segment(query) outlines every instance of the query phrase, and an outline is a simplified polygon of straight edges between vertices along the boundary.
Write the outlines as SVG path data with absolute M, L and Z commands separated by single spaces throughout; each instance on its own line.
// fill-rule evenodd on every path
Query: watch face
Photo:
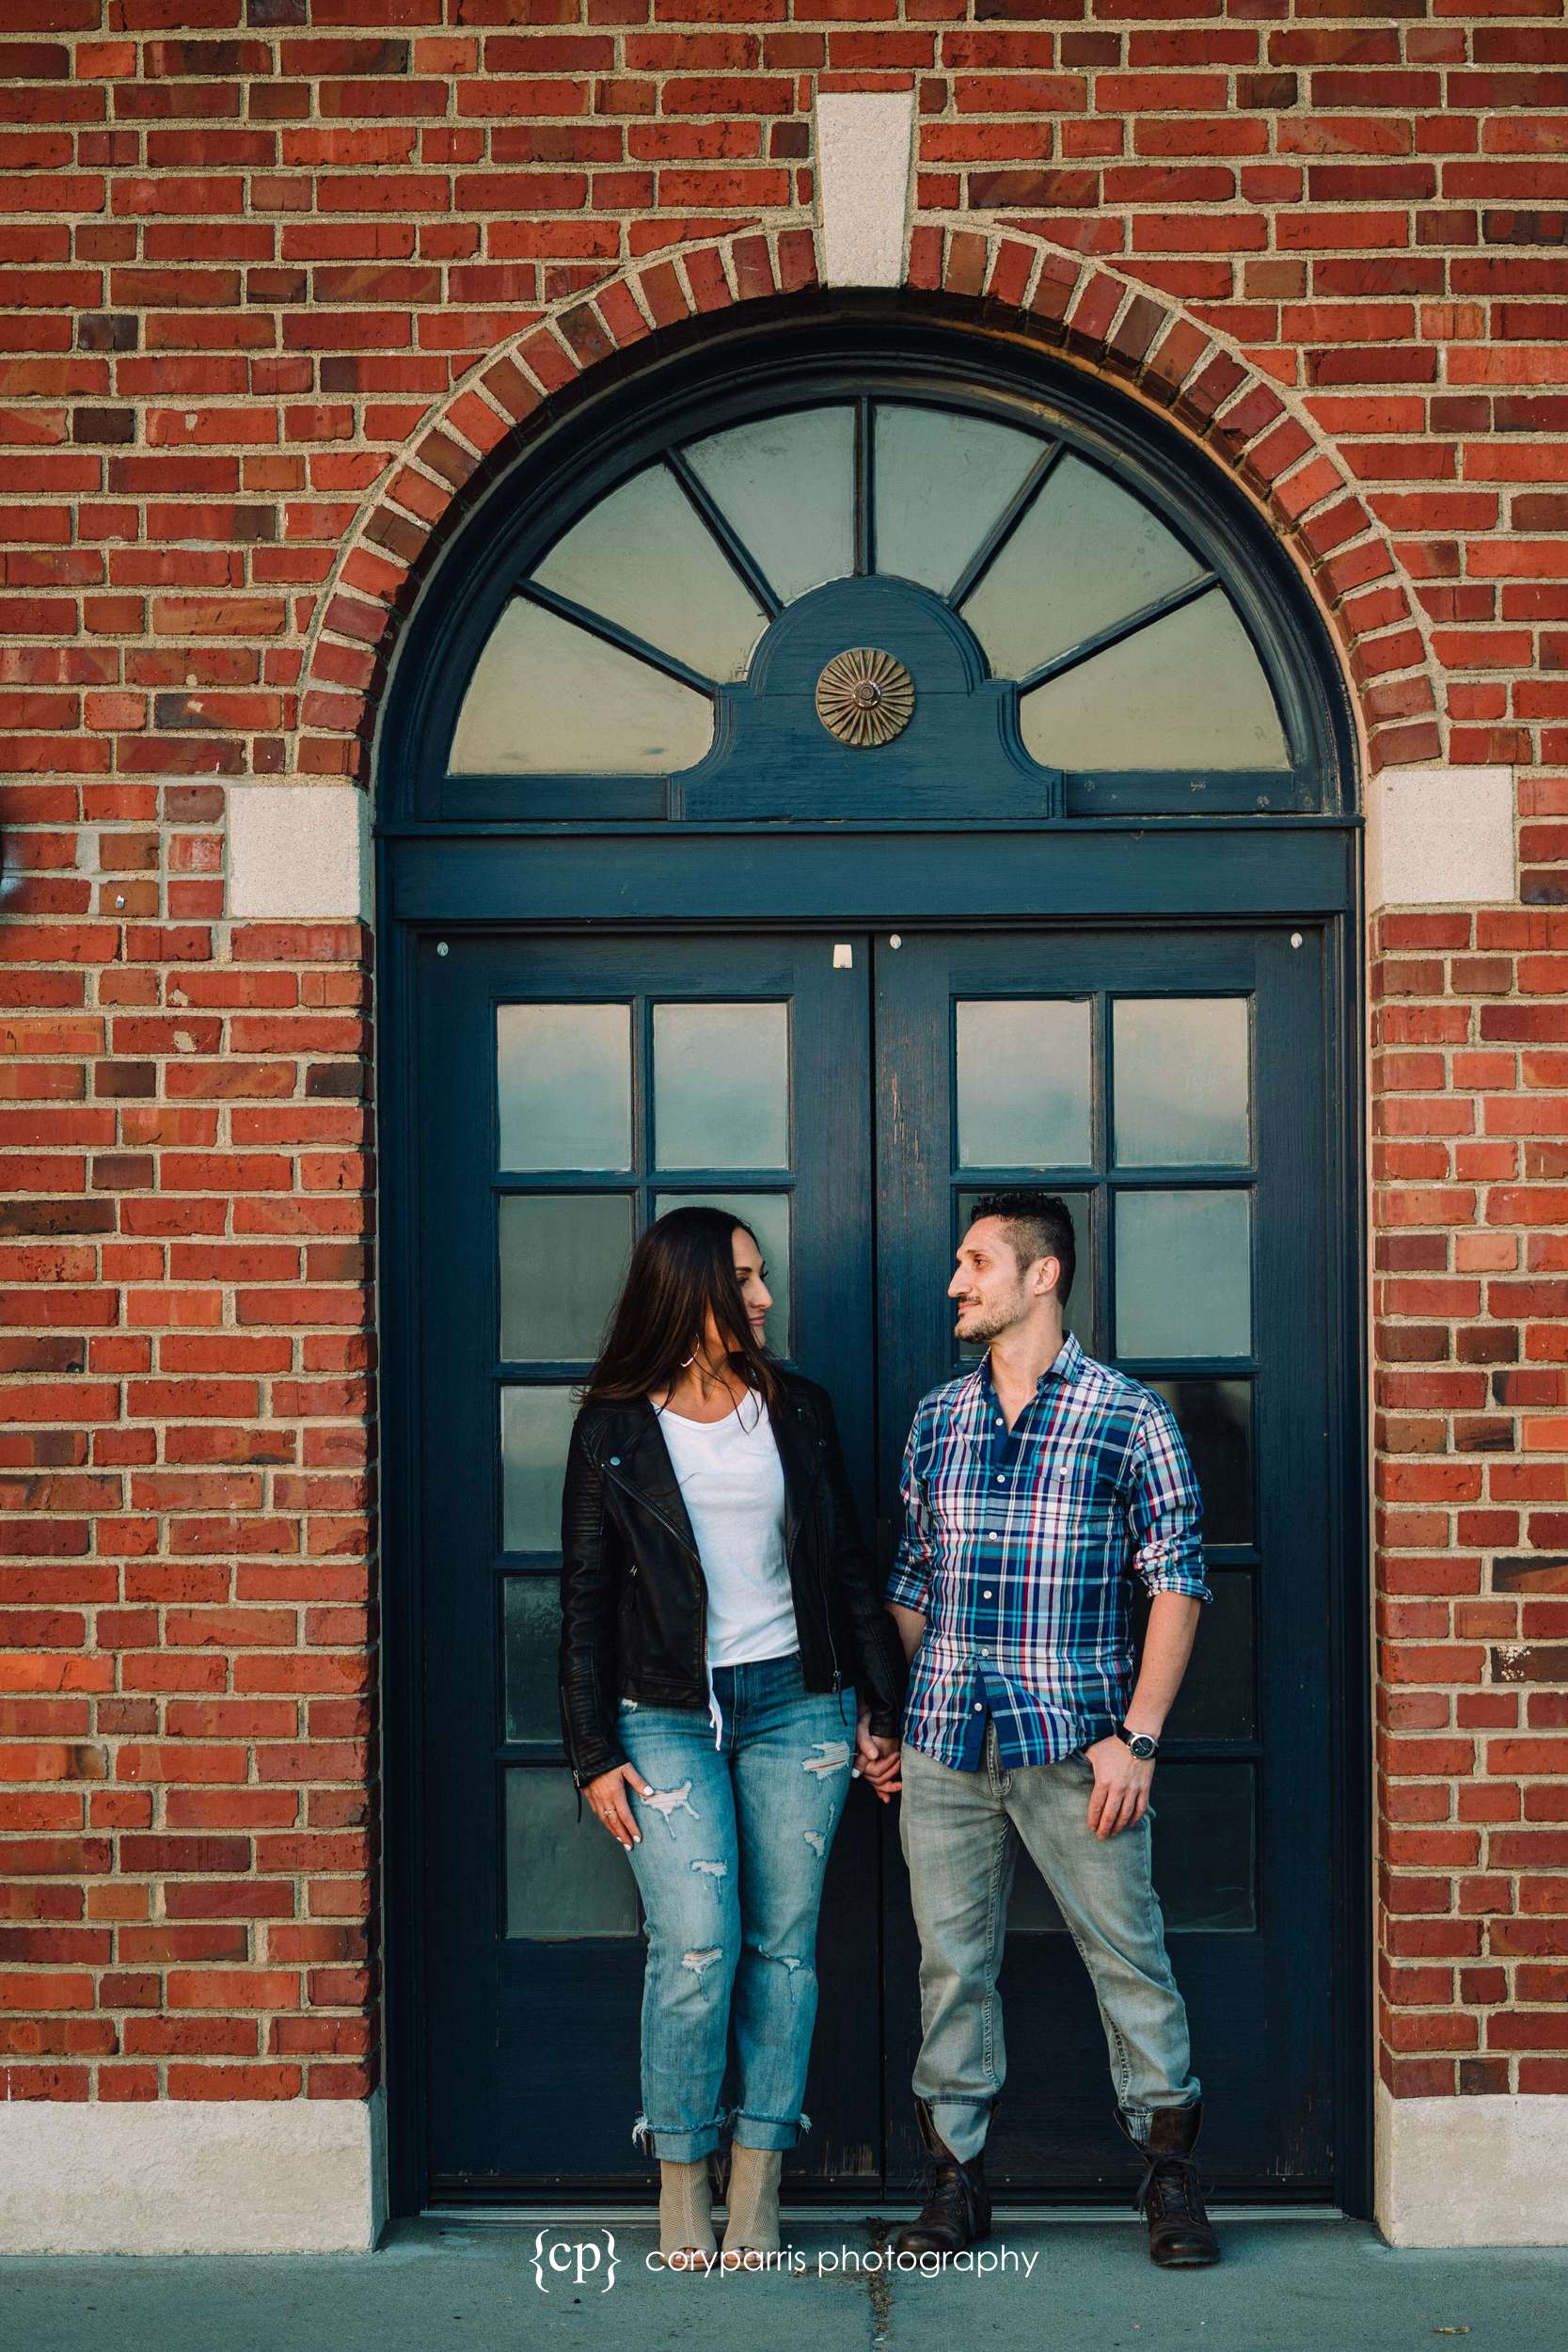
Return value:
M 1146 1759 L 1152 1757 L 1157 1754 L 1157 1743 L 1146 1735 L 1136 1735 L 1131 1741 L 1132 1754 L 1137 1758 Z

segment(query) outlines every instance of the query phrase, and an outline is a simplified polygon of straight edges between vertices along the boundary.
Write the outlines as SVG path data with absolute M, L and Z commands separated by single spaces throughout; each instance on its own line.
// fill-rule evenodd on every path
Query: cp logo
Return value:
M 579 2288 L 603 2272 L 603 2283 L 598 2292 L 608 2292 L 614 2285 L 617 2259 L 613 2234 L 608 2228 L 602 2233 L 602 2246 L 597 2237 L 572 2239 L 554 2236 L 544 2228 L 536 2235 L 533 2265 L 537 2287 L 546 2295 L 552 2291 L 550 2280 L 561 2280 Z

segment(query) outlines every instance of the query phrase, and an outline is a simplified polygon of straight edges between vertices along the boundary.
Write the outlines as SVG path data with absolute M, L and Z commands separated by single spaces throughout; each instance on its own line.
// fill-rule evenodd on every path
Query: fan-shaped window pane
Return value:
M 1030 754 L 1043 764 L 1071 771 L 1289 769 L 1289 752 L 1269 684 L 1254 648 L 1222 592 L 1214 590 L 1025 695 L 1020 704 L 1022 736 Z
M 767 619 L 675 479 L 662 465 L 644 469 L 599 502 L 556 544 L 532 575 L 539 585 L 617 624 L 706 676 L 721 680 L 741 677 Z
M 661 774 L 683 769 L 700 759 L 713 739 L 714 707 L 711 699 L 541 607 L 517 598 L 505 609 L 479 661 L 459 712 L 449 766 L 452 773 L 538 774 Z
M 964 618 L 977 633 L 995 676 L 1020 678 L 1111 623 L 1127 617 L 1159 596 L 1199 577 L 1204 567 L 1154 514 L 1095 468 L 1069 455 L 1054 467 L 1041 491 L 962 608 Z
M 909 579 L 944 596 L 956 585 L 971 559 L 1041 456 L 1045 445 L 1033 435 L 989 421 L 948 411 L 897 405 L 877 408 L 874 445 L 875 568 L 879 573 Z
M 792 412 L 735 427 L 690 445 L 684 453 L 690 467 L 756 563 L 782 605 L 830 580 L 850 575 L 854 568 L 854 412 L 847 405 Z

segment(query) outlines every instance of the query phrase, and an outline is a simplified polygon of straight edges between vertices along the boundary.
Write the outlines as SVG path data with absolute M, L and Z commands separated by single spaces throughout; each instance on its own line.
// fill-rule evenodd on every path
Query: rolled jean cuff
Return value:
M 796 2145 L 801 2133 L 811 2129 L 810 2117 L 802 2112 L 797 2119 L 781 2119 L 751 2116 L 737 2109 L 733 2137 L 733 2144 L 761 2151 L 787 2151 Z
M 1118 2102 L 1118 2110 L 1130 2137 L 1140 2146 L 1147 2146 L 1153 2112 L 1165 2107 L 1180 2109 L 1196 2105 L 1201 2095 L 1200 2089 L 1195 2088 L 1190 2095 L 1158 2102 L 1153 2105 L 1129 2106 Z
M 984 2150 L 990 2129 L 996 2098 L 979 2099 L 938 2097 L 927 2100 L 933 2123 L 940 2137 L 959 2162 L 969 2163 Z
M 706 2124 L 686 2129 L 669 2129 L 652 2126 L 645 2113 L 639 2115 L 632 2128 L 633 2141 L 641 2145 L 645 2153 L 661 2160 L 692 2163 L 715 2152 L 720 2147 L 722 2130 L 727 2118 L 723 2113 Z

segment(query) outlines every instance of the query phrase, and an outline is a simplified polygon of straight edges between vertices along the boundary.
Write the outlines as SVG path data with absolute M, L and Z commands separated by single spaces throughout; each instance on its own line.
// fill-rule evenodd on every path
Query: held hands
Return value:
M 583 1792 L 590 1809 L 610 1834 L 628 1851 L 641 1840 L 632 1809 L 629 1796 L 652 1797 L 654 1790 L 630 1761 L 604 1772 L 587 1783 Z M 881 1802 L 887 1803 L 902 1788 L 899 1773 L 900 1743 L 897 1738 L 873 1734 L 868 1728 L 869 1709 L 861 1709 L 857 1721 L 854 1771 L 873 1788 Z
M 1084 1751 L 1093 1769 L 1095 1785 L 1088 1803 L 1087 1827 L 1102 1839 L 1136 1823 L 1147 1810 L 1155 1767 L 1154 1759 L 1135 1759 L 1125 1742 L 1113 1734 L 1087 1746 Z
M 869 1708 L 862 1708 L 858 1713 L 854 1769 L 857 1775 L 866 1781 L 883 1804 L 887 1804 L 901 1788 L 900 1764 L 901 1745 L 897 1737 L 873 1734 L 869 1729 Z

